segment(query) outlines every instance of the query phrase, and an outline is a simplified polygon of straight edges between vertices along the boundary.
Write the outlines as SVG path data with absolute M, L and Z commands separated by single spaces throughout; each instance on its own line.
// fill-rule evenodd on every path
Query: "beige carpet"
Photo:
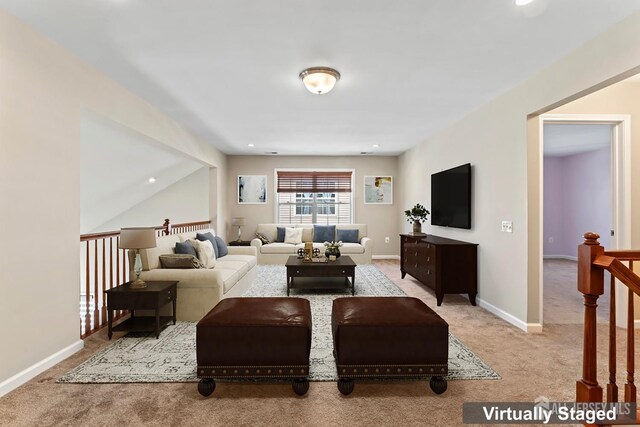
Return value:
M 447 426 L 462 425 L 462 403 L 472 401 L 532 401 L 541 394 L 555 401 L 574 401 L 575 382 L 581 371 L 582 326 L 577 324 L 548 324 L 541 335 L 526 334 L 478 307 L 472 307 L 463 296 L 446 296 L 442 306 L 437 308 L 434 294 L 410 277 L 400 279 L 398 261 L 379 261 L 375 264 L 408 294 L 421 298 L 449 322 L 451 331 L 501 375 L 503 380 L 471 381 L 451 381 L 445 394 L 438 396 L 432 393 L 426 381 L 399 382 L 387 384 L 357 384 L 353 395 L 343 397 L 333 383 L 312 382 L 307 396 L 297 398 L 287 384 L 263 385 L 220 383 L 210 398 L 200 397 L 194 383 L 80 385 L 54 383 L 57 378 L 109 343 L 104 331 L 87 339 L 83 350 L 23 386 L 0 399 L 0 426 L 66 426 L 146 425 L 153 426 L 331 426 L 335 425 L 364 426 L 390 425 L 399 426 Z M 605 362 L 601 362 L 601 382 L 605 377 Z M 600 339 L 603 356 L 606 341 Z

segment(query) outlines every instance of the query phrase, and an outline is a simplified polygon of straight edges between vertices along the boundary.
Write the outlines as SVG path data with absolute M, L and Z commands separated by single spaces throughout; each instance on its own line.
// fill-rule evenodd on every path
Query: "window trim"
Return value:
M 272 193 L 274 202 L 273 207 L 274 219 L 274 223 L 279 223 L 279 218 L 278 214 L 279 206 L 280 205 L 277 191 L 278 183 L 278 172 L 351 172 L 351 201 L 350 218 L 349 223 L 354 225 L 356 214 L 356 202 L 355 195 L 356 189 L 355 184 L 356 176 L 356 172 L 355 168 L 274 168 L 274 184 L 272 187 Z

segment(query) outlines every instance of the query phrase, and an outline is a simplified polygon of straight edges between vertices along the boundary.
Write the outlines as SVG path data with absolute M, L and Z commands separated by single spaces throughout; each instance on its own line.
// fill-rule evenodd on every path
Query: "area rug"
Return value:
M 196 382 L 195 322 L 179 322 L 164 328 L 158 340 L 150 333 L 130 333 L 118 340 L 60 378 L 57 382 L 70 383 L 142 383 L 165 382 Z M 309 380 L 314 381 L 337 381 L 337 375 L 332 350 L 330 319 L 332 300 L 338 297 L 351 295 L 349 291 L 316 291 L 306 290 L 302 293 L 292 289 L 291 295 L 307 298 L 311 304 L 313 328 Z M 499 375 L 457 338 L 449 334 L 449 369 L 448 380 L 500 379 Z M 404 296 L 404 292 L 373 265 L 363 265 L 356 268 L 356 296 Z M 286 277 L 285 266 L 258 266 L 257 279 L 243 296 L 286 296 Z

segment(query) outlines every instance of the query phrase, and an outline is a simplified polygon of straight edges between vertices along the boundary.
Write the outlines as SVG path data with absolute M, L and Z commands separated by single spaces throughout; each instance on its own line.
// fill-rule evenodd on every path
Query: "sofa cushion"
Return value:
M 225 257 L 228 253 L 228 248 L 226 243 L 221 237 L 217 236 L 215 236 L 216 252 L 216 258 L 220 258 Z
M 159 256 L 165 254 L 173 254 L 176 243 L 180 241 L 177 235 L 169 235 L 167 236 L 162 236 L 157 238 L 156 243 L 156 247 L 140 250 L 143 269 L 144 271 L 161 268 Z
M 183 242 L 177 242 L 175 248 L 175 254 L 184 254 L 191 255 L 197 258 L 197 254 L 196 250 L 192 244 L 191 242 L 187 241 Z M 164 267 L 162 268 L 166 268 L 168 267 Z
M 293 245 L 285 243 L 270 243 L 272 244 L 265 245 L 261 247 L 261 253 L 266 254 L 270 253 L 273 254 L 286 254 L 297 255 L 297 249 L 296 245 Z
M 234 269 L 219 268 L 217 266 L 215 270 L 220 272 L 222 278 L 223 284 L 223 289 L 224 293 L 231 289 L 237 282 L 240 278 L 240 272 Z
M 287 227 L 285 230 L 285 238 L 284 242 L 288 244 L 292 244 L 294 245 L 302 243 L 302 229 L 300 228 L 293 228 Z
M 205 268 L 211 268 L 215 267 L 216 259 L 213 247 L 210 241 L 208 240 L 201 241 L 197 240 L 193 240 L 193 242 L 196 242 L 196 249 L 198 256 L 198 258 Z
M 345 229 L 357 229 L 359 232 L 359 239 L 361 239 L 368 236 L 367 230 L 368 228 L 366 224 L 336 224 L 336 230 Z
M 204 268 L 204 267 L 197 257 L 189 254 L 166 254 L 159 257 L 161 265 L 163 269 L 185 269 Z
M 335 233 L 336 225 L 314 225 L 313 234 L 313 241 L 316 242 L 335 241 Z
M 249 268 L 248 263 L 241 261 L 231 261 L 226 259 L 226 257 L 223 259 L 218 259 L 216 262 L 216 269 L 221 268 L 221 269 L 232 270 L 239 272 L 239 278 L 241 278 L 248 272 Z
M 246 263 L 249 267 L 249 270 L 257 265 L 257 257 L 252 255 L 251 255 L 230 254 L 223 258 L 225 259 L 219 261 L 238 261 Z
M 261 244 L 267 244 L 271 243 L 270 239 L 262 234 L 258 232 L 255 233 L 255 234 L 258 239 L 263 243 Z
M 339 248 L 341 253 L 346 255 L 351 254 L 363 254 L 364 252 L 364 246 L 358 243 L 345 243 Z
M 277 231 L 276 235 L 275 242 L 282 243 L 283 243 L 285 238 L 286 228 L 284 227 L 277 227 Z
M 218 249 L 216 241 L 216 236 L 214 236 L 212 232 L 209 232 L 205 233 L 196 233 L 196 239 L 199 241 L 203 241 L 207 240 L 211 242 L 215 255 L 216 258 L 220 257 L 219 256 Z
M 336 229 L 336 239 L 345 243 L 360 243 L 359 236 L 359 229 Z

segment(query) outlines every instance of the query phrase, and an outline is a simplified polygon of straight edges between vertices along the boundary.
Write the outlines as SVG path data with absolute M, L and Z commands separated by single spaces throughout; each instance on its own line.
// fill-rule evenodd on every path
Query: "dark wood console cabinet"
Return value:
M 407 273 L 435 291 L 437 300 L 437 306 L 441 305 L 445 294 L 454 294 L 467 293 L 472 305 L 476 306 L 477 284 L 477 244 L 454 240 L 436 236 L 416 233 L 400 234 L 401 246 L 401 267 L 402 279 Z

